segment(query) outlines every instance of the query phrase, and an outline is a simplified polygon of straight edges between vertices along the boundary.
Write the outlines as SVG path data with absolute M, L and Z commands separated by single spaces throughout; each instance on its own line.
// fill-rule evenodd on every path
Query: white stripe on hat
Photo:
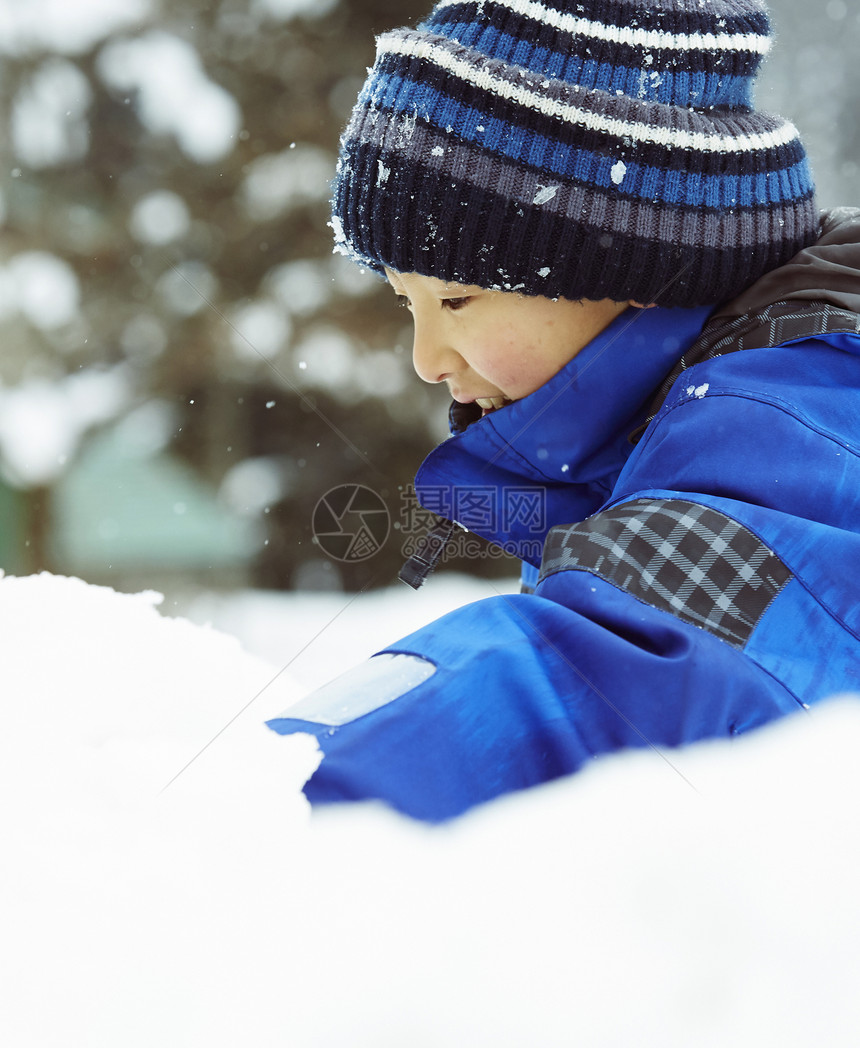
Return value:
M 493 0 L 495 6 L 506 8 L 515 13 L 566 32 L 604 41 L 657 50 L 712 50 L 747 51 L 766 55 L 771 45 L 770 37 L 760 34 L 712 34 L 674 34 L 653 30 L 636 29 L 604 24 L 553 9 L 533 0 Z M 463 0 L 441 0 L 433 10 L 438 10 L 463 3 Z
M 708 134 L 611 118 L 572 105 L 510 82 L 462 58 L 417 32 L 400 30 L 382 35 L 377 42 L 377 60 L 384 55 L 399 55 L 426 60 L 485 91 L 553 118 L 582 126 L 589 130 L 621 138 L 627 136 L 639 142 L 651 143 L 670 148 L 691 149 L 700 152 L 725 154 L 762 151 L 786 145 L 798 137 L 797 129 L 787 120 L 770 132 L 742 135 Z M 576 85 L 565 84 L 568 89 L 574 91 L 585 90 Z M 483 62 L 487 56 L 480 55 Z

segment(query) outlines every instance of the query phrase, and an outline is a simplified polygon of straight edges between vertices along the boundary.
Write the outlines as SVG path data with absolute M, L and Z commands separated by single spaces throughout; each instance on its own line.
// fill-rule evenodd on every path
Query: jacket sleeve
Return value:
M 543 580 L 536 595 L 496 595 L 469 605 L 436 621 L 388 649 L 384 670 L 374 675 L 369 703 L 359 677 L 368 667 L 347 675 L 269 724 L 280 733 L 307 731 L 317 736 L 325 758 L 304 789 L 312 804 L 380 798 L 405 814 L 429 821 L 442 821 L 496 796 L 572 773 L 595 756 L 625 747 L 651 747 L 666 755 L 666 749 L 704 737 L 733 735 L 798 708 L 797 700 L 772 677 L 716 635 L 639 601 L 597 575 L 571 570 L 557 593 L 555 575 Z

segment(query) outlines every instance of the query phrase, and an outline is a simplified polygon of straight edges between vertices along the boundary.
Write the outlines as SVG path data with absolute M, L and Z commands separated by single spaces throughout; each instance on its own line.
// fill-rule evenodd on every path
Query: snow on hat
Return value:
M 342 139 L 332 207 L 336 248 L 372 268 L 419 273 L 454 282 L 552 297 L 629 300 L 687 307 L 724 301 L 816 239 L 819 218 L 804 149 L 792 124 L 752 108 L 752 82 L 771 39 L 766 7 L 755 0 L 442 0 L 416 29 L 400 28 L 378 38 L 376 59 Z

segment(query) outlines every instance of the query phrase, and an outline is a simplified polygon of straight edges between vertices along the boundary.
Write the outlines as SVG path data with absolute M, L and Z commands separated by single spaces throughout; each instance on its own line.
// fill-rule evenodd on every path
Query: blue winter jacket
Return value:
M 438 822 L 501 794 L 571 773 L 595 756 L 630 746 L 665 750 L 701 738 L 733 736 L 837 693 L 860 690 L 860 213 L 843 209 L 825 217 L 820 242 L 719 310 L 629 309 L 541 389 L 454 434 L 430 454 L 415 479 L 419 497 L 433 509 L 447 501 L 470 530 L 522 556 L 535 585 L 532 593 L 494 596 L 463 607 L 404 639 L 269 723 L 275 731 L 314 733 L 326 756 L 305 789 L 312 803 L 378 798 L 417 818 Z

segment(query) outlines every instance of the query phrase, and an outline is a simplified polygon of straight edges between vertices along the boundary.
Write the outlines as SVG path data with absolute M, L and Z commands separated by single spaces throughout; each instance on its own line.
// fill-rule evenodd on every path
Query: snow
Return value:
M 78 315 L 80 300 L 80 287 L 76 274 L 69 264 L 50 252 L 31 250 L 14 254 L 5 267 L 0 266 L 0 319 L 17 311 L 40 330 L 51 331 L 71 323 Z
M 309 328 L 303 338 L 292 348 L 294 358 L 300 361 L 299 367 L 302 372 L 301 388 L 310 387 L 329 390 L 336 395 L 346 395 L 352 392 L 360 370 L 361 362 L 356 356 L 352 344 L 341 330 L 330 324 L 318 323 Z
M 489 805 L 444 828 L 425 828 L 371 804 L 309 817 L 299 787 L 319 759 L 308 737 L 275 737 L 261 723 L 301 693 L 288 658 L 306 638 L 293 633 L 265 639 L 280 660 L 272 667 L 224 633 L 159 614 L 155 594 L 122 595 L 72 579 L 44 576 L 0 579 L 5 727 L 0 740 L 3 930 L 0 964 L 4 993 L 0 1038 L 17 1048 L 135 1048 L 141 1046 L 355 1048 L 588 1044 L 597 1048 L 852 1045 L 857 1041 L 860 914 L 856 901 L 859 704 L 839 700 L 732 743 L 712 743 L 672 752 L 668 762 L 649 751 L 606 758 L 578 776 Z M 361 648 L 379 647 L 443 605 L 476 597 L 488 584 L 437 578 L 420 594 L 388 590 L 351 603 L 350 651 L 338 651 L 334 626 L 310 643 L 305 658 L 328 677 Z M 312 628 L 344 608 L 349 595 L 244 595 L 234 607 L 237 618 L 265 605 L 276 625 Z
M 24 53 L 41 49 L 71 54 L 83 53 L 116 30 L 138 24 L 153 11 L 151 0 L 77 0 L 73 3 L 63 0 L 0 0 L 0 52 L 8 54 Z
M 314 18 L 323 17 L 336 7 L 340 0 L 252 0 L 251 11 L 275 19 L 285 21 L 300 16 L 307 18 Z
M 288 475 L 279 456 L 248 458 L 233 466 L 225 475 L 219 488 L 219 498 L 228 506 L 240 515 L 254 517 L 268 512 L 269 508 L 285 496 L 291 488 Z M 265 407 L 270 408 L 275 407 L 275 402 L 269 401 Z
M 42 63 L 16 95 L 11 113 L 11 131 L 14 155 L 18 161 L 31 168 L 40 168 L 83 160 L 89 149 L 89 129 L 86 117 L 92 98 L 92 91 L 86 76 L 70 61 L 55 57 Z
M 194 261 L 188 261 L 172 266 L 161 275 L 156 284 L 156 290 L 168 308 L 179 315 L 191 316 L 207 307 L 215 297 L 218 289 L 218 278 L 210 268 L 202 263 Z
M 120 366 L 104 371 L 93 369 L 73 374 L 58 382 L 36 379 L 23 382 L 12 388 L 0 387 L 0 466 L 3 474 L 17 486 L 45 485 L 57 479 L 77 450 L 83 436 L 94 426 L 114 418 L 128 405 L 131 395 L 129 376 L 124 368 Z
M 240 359 L 256 362 L 262 359 L 270 360 L 283 350 L 289 341 L 292 329 L 291 321 L 278 303 L 266 298 L 262 298 L 245 302 L 233 312 L 231 320 L 231 342 L 233 350 Z
M 248 172 L 239 190 L 239 198 L 247 215 L 256 222 L 268 222 L 295 208 L 328 200 L 331 180 L 334 172 L 334 159 L 328 152 L 314 145 L 294 145 L 276 154 L 268 154 L 257 158 L 248 165 Z
M 414 375 L 409 362 L 385 350 L 368 351 L 363 354 L 361 368 L 355 371 L 354 378 L 357 388 L 366 395 L 391 399 L 399 396 L 411 388 L 414 382 Z
M 161 30 L 151 30 L 144 35 L 131 39 L 114 39 L 98 55 L 97 68 L 104 82 L 120 91 L 136 92 L 141 120 L 152 133 L 173 135 L 184 153 L 199 164 L 211 163 L 223 157 L 232 149 L 241 126 L 241 112 L 235 98 L 206 75 L 199 55 L 192 45 L 178 37 Z
M 155 315 L 141 312 L 136 314 L 123 329 L 120 338 L 121 347 L 128 357 L 135 362 L 145 366 L 162 354 L 167 345 L 167 334 L 160 319 Z
M 319 311 L 328 304 L 332 296 L 333 280 L 329 273 L 329 260 L 317 260 L 303 259 L 278 265 L 269 270 L 263 281 L 263 287 L 288 312 L 297 316 L 307 316 Z
M 620 185 L 622 183 L 627 172 L 627 166 L 623 161 L 618 160 L 611 169 L 610 174 L 612 182 L 616 185 Z
M 552 186 L 539 186 L 532 202 L 535 205 L 542 205 L 553 199 L 556 195 L 560 187 L 557 185 Z
M 184 236 L 189 231 L 191 223 L 189 211 L 183 199 L 172 191 L 161 189 L 147 194 L 135 203 L 130 216 L 129 225 L 132 233 L 140 242 L 161 246 L 168 244 Z

